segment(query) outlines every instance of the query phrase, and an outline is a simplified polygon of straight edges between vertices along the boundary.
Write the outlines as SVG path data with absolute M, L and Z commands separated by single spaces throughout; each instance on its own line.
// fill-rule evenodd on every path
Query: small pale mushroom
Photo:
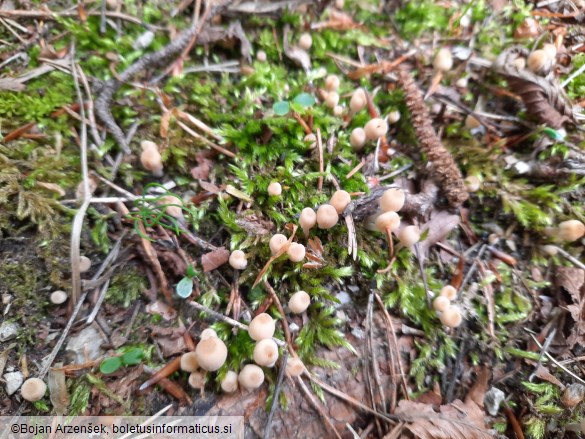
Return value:
M 450 300 L 454 300 L 457 296 L 457 289 L 451 285 L 445 285 L 441 290 L 440 292 L 440 296 L 446 297 Z
M 50 296 L 50 300 L 52 304 L 58 305 L 63 303 L 67 300 L 68 296 L 66 292 L 61 290 L 57 290 L 53 292 L 52 292 Z
M 228 393 L 232 393 L 238 390 L 238 374 L 234 371 L 231 370 L 227 372 L 220 385 L 223 392 Z
M 261 386 L 264 381 L 264 372 L 258 365 L 248 364 L 242 368 L 238 376 L 238 381 L 241 387 L 247 390 L 252 390 L 257 388 Z
M 92 264 L 90 259 L 88 257 L 84 256 L 80 256 L 79 263 L 79 269 L 80 273 L 84 273 L 88 271 L 91 267 Z
M 214 337 L 217 338 L 217 334 L 215 330 L 211 328 L 206 328 L 201 332 L 200 339 L 203 340 Z
M 326 77 L 325 82 L 325 86 L 326 90 L 330 92 L 335 91 L 339 88 L 340 84 L 340 80 L 338 76 L 333 74 L 331 74 Z
M 300 376 L 305 370 L 305 367 L 302 361 L 295 357 L 293 357 L 288 359 L 286 366 L 286 372 L 289 376 L 294 377 Z
M 379 231 L 384 232 L 388 229 L 392 231 L 396 230 L 400 224 L 400 218 L 396 212 L 391 211 L 385 212 L 379 215 L 376 219 L 375 223 L 376 227 Z
M 200 341 L 197 345 L 195 350 L 197 362 L 201 368 L 207 371 L 216 371 L 224 364 L 227 358 L 227 348 L 224 342 L 218 338 L 214 337 L 211 337 Z
M 258 341 L 265 339 L 272 338 L 274 334 L 275 330 L 275 321 L 269 314 L 265 313 L 261 313 L 256 316 L 250 323 L 248 327 L 248 332 L 250 336 L 253 340 Z
M 420 240 L 421 235 L 419 227 L 415 225 L 411 225 L 402 228 L 398 231 L 397 236 L 400 242 L 406 247 L 411 247 Z
M 292 242 L 287 250 L 287 254 L 289 258 L 292 262 L 300 262 L 305 258 L 306 252 L 304 245 L 297 243 L 293 242 L 293 244 Z
M 264 339 L 257 342 L 253 352 L 253 358 L 255 363 L 261 366 L 269 367 L 273 367 L 278 358 L 278 347 L 275 341 L 270 338 L 268 339 Z
M 343 190 L 338 190 L 331 196 L 330 204 L 334 207 L 338 214 L 341 214 L 351 202 L 351 197 L 347 191 Z
M 366 135 L 364 129 L 360 127 L 353 129 L 350 135 L 350 144 L 355 151 L 359 151 L 360 150 L 364 147 L 366 140 Z
M 271 182 L 268 186 L 267 191 L 268 195 L 276 197 L 281 195 L 282 193 L 282 187 L 280 183 L 276 182 Z
M 383 119 L 379 118 L 374 118 L 367 122 L 364 128 L 365 133 L 368 140 L 376 140 L 381 137 L 385 136 L 388 130 L 388 126 L 387 122 Z
M 197 371 L 199 368 L 199 364 L 197 360 L 197 354 L 194 352 L 187 352 L 181 356 L 180 365 L 181 370 L 191 373 Z
M 190 387 L 197 389 L 202 389 L 205 385 L 205 374 L 199 371 L 195 371 L 190 374 L 190 375 L 188 379 L 188 383 Z
M 301 290 L 293 294 L 289 300 L 288 305 L 290 311 L 296 314 L 304 313 L 309 306 L 311 302 L 310 297 L 306 292 Z
M 433 307 L 436 311 L 441 312 L 442 312 L 449 308 L 450 304 L 450 300 L 447 297 L 443 296 L 437 296 L 433 301 Z
M 354 92 L 351 97 L 349 106 L 352 113 L 356 113 L 364 108 L 367 104 L 367 100 L 365 92 L 362 88 L 357 88 Z
M 585 225 L 581 221 L 577 220 L 570 220 L 559 223 L 558 229 L 558 233 L 557 237 L 561 240 L 571 242 L 581 238 L 585 235 Z
M 141 142 L 142 151 L 140 156 L 140 160 L 142 165 L 145 169 L 149 171 L 156 177 L 161 177 L 163 174 L 163 167 L 162 158 L 157 146 L 154 142 L 145 140 Z
M 243 251 L 239 250 L 235 250 L 230 254 L 229 259 L 229 263 L 231 267 L 237 270 L 243 270 L 246 268 L 247 264 L 246 254 Z
M 456 307 L 451 306 L 445 310 L 441 313 L 440 318 L 441 322 L 446 326 L 452 328 L 457 327 L 461 325 L 463 319 L 460 310 Z
M 385 190 L 379 200 L 380 207 L 383 212 L 387 212 L 391 211 L 396 212 L 400 211 L 404 205 L 406 197 L 404 191 L 398 188 L 391 188 L 386 190 Z
M 271 237 L 271 238 L 269 242 L 269 245 L 272 255 L 274 255 L 280 251 L 284 246 L 288 244 L 288 240 L 285 235 L 281 234 L 276 234 Z
M 310 229 L 316 225 L 317 220 L 317 216 L 315 211 L 309 207 L 305 207 L 301 212 L 299 219 L 299 224 L 305 236 L 309 236 Z
M 327 229 L 331 228 L 337 224 L 339 217 L 336 208 L 329 204 L 323 204 L 318 208 L 317 213 L 317 224 L 319 228 L 323 229 Z
M 20 390 L 23 398 L 24 399 L 31 402 L 35 402 L 41 400 L 46 392 L 47 386 L 44 381 L 38 378 L 28 378 L 22 385 Z

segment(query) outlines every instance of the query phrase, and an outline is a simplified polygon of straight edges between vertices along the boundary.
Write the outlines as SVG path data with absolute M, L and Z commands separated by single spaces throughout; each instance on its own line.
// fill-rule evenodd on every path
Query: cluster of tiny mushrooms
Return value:
M 250 323 L 247 331 L 256 344 L 253 355 L 255 364 L 247 364 L 237 373 L 231 370 L 227 372 L 221 382 L 221 389 L 228 393 L 235 392 L 239 387 L 246 390 L 257 389 L 264 381 L 263 367 L 273 367 L 278 359 L 278 346 L 273 337 L 275 330 L 275 321 L 266 313 L 260 313 Z M 394 233 L 402 246 L 411 247 L 421 239 L 421 231 L 417 225 L 400 226 L 401 219 L 398 213 L 405 203 L 405 192 L 398 188 L 389 188 L 379 197 L 379 211 L 368 220 L 368 228 L 385 233 L 391 246 Z M 216 371 L 226 362 L 228 352 L 226 345 L 210 327 L 202 332 L 195 351 L 182 354 L 180 368 L 190 374 L 188 382 L 194 388 L 203 389 L 205 382 L 205 373 Z M 343 190 L 336 190 L 329 202 L 318 207 L 317 212 L 310 207 L 303 208 L 299 217 L 299 225 L 307 238 L 312 228 L 330 229 L 337 224 L 339 217 L 351 202 L 351 195 Z M 349 138 L 350 144 L 355 151 L 361 151 L 368 141 L 375 141 L 386 135 L 389 123 L 396 123 L 400 118 L 400 111 L 391 111 L 385 118 L 373 117 L 362 127 L 353 128 Z M 441 322 L 446 326 L 452 328 L 459 326 L 463 320 L 462 310 L 451 303 L 457 298 L 457 288 L 447 284 L 434 299 L 432 304 Z M 557 48 L 552 44 L 544 44 L 542 48 L 532 51 L 527 58 L 516 58 L 515 63 L 519 70 L 526 68 L 536 73 L 547 73 L 554 63 Z M 285 252 L 292 262 L 301 262 L 305 257 L 305 246 L 296 242 L 291 242 L 282 234 L 275 234 L 270 239 L 269 246 L 273 256 Z M 572 219 L 559 223 L 558 227 L 547 229 L 548 235 L 560 241 L 572 242 L 582 238 L 585 246 L 585 226 L 581 221 Z M 144 139 L 141 143 L 140 163 L 157 178 L 163 176 L 163 161 L 156 143 Z M 340 97 L 337 91 L 341 80 L 335 75 L 327 75 L 321 95 L 324 104 L 331 109 L 334 115 L 340 116 L 343 112 L 343 107 L 339 105 Z M 39 401 L 46 393 L 46 384 L 38 378 L 29 378 L 21 387 L 22 398 L 29 401 Z M 292 313 L 300 314 L 306 311 L 312 301 L 306 291 L 297 291 L 289 298 L 288 307 Z M 433 61 L 435 71 L 443 73 L 453 69 L 453 60 L 451 49 L 444 47 L 438 51 Z M 352 93 L 349 104 L 349 114 L 354 115 L 367 106 L 367 95 L 363 89 L 359 88 Z M 228 261 L 235 270 L 244 270 L 248 264 L 246 254 L 241 250 L 233 250 Z M 286 363 L 286 371 L 289 376 L 300 376 L 305 370 L 304 364 L 296 357 L 291 357 Z M 168 214 L 178 218 L 183 216 L 181 207 L 172 204 L 174 197 L 168 196 L 160 201 L 168 204 L 165 208 Z M 477 176 L 471 175 L 466 178 L 466 186 L 471 193 L 480 189 L 481 181 Z M 266 190 L 270 197 L 280 197 L 283 189 L 279 182 L 271 182 Z M 67 294 L 59 289 L 51 294 L 50 299 L 53 304 L 63 304 L 67 299 Z M 304 33 L 299 40 L 299 46 L 306 51 L 312 46 L 312 37 Z M 88 257 L 82 256 L 80 260 L 80 272 L 87 272 L 92 264 Z M 465 122 L 467 128 L 472 129 L 479 126 L 479 121 L 469 114 Z M 542 251 L 551 256 L 556 255 L 558 247 L 552 245 L 544 245 Z M 315 134 L 309 134 L 303 139 L 314 147 L 317 140 Z M 261 62 L 266 60 L 265 52 L 259 51 L 256 58 Z

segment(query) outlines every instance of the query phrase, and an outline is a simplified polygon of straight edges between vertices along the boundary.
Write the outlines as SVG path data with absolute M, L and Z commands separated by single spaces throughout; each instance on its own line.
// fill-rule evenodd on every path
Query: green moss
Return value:
M 126 308 L 134 303 L 146 288 L 146 281 L 144 276 L 136 266 L 127 266 L 121 271 L 113 276 L 107 292 L 106 298 L 114 304 L 119 304 Z

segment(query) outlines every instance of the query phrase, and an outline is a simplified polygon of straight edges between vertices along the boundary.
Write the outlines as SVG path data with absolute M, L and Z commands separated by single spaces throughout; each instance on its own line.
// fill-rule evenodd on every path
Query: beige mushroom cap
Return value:
M 288 359 L 286 366 L 286 372 L 289 376 L 294 377 L 300 376 L 304 371 L 305 367 L 302 361 L 295 357 L 293 357 Z
M 305 258 L 306 252 L 304 245 L 297 243 L 293 242 L 293 244 L 292 242 L 287 250 L 287 254 L 289 258 L 292 262 L 299 262 L 303 260 Z
M 44 381 L 38 378 L 28 378 L 22 385 L 20 390 L 23 398 L 24 399 L 31 402 L 35 402 L 41 400 L 46 392 L 47 386 Z
M 312 44 L 312 38 L 310 34 L 308 33 L 304 33 L 300 36 L 299 41 L 299 46 L 304 50 L 308 50 L 311 48 Z
M 328 92 L 324 102 L 326 106 L 332 109 L 336 107 L 338 105 L 340 98 L 339 94 L 335 91 L 332 91 Z
M 181 355 L 180 366 L 181 370 L 188 372 L 196 372 L 199 368 L 199 364 L 197 360 L 197 356 L 196 352 L 188 352 Z
M 238 374 L 230 369 L 226 374 L 221 383 L 221 388 L 223 392 L 228 393 L 232 393 L 238 390 Z
M 146 170 L 151 171 L 154 176 L 158 177 L 162 176 L 163 172 L 162 156 L 161 155 L 156 144 L 150 141 L 142 141 L 141 143 L 142 151 L 140 156 L 140 160 L 142 165 Z
M 200 341 L 197 345 L 195 351 L 197 360 L 201 368 L 208 371 L 216 371 L 224 364 L 227 358 L 227 348 L 224 342 L 218 338 L 214 337 L 211 337 Z
M 362 88 L 357 88 L 354 92 L 351 97 L 349 106 L 351 111 L 355 113 L 363 109 L 367 104 L 367 100 L 365 92 Z
M 237 270 L 242 270 L 246 268 L 247 264 L 246 254 L 243 251 L 239 250 L 235 250 L 230 254 L 229 259 L 229 263 L 231 267 Z
M 261 386 L 264 381 L 264 372 L 258 365 L 248 364 L 242 368 L 238 376 L 238 381 L 241 387 L 247 390 L 255 389 Z
M 331 197 L 330 203 L 336 210 L 338 214 L 341 214 L 351 202 L 351 196 L 347 191 L 343 190 L 337 190 Z
M 253 358 L 255 363 L 261 366 L 273 367 L 278 358 L 278 347 L 275 341 L 270 338 L 268 339 L 264 339 L 257 342 L 253 352 Z
M 86 272 L 90 269 L 92 264 L 90 259 L 88 257 L 84 256 L 80 256 L 79 263 L 79 267 L 80 273 L 82 273 Z
M 335 91 L 339 88 L 340 84 L 340 80 L 338 76 L 333 74 L 331 74 L 326 77 L 325 82 L 325 87 L 327 91 Z
M 213 337 L 217 338 L 217 334 L 215 330 L 211 328 L 206 328 L 201 332 L 200 339 L 203 340 Z
M 420 240 L 421 234 L 419 227 L 415 225 L 411 225 L 403 228 L 399 230 L 397 236 L 400 242 L 406 247 L 410 247 L 416 243 Z
M 442 47 L 437 53 L 434 59 L 433 63 L 433 67 L 438 71 L 442 72 L 446 72 L 452 69 L 453 65 L 453 58 L 451 50 L 446 47 Z
M 268 185 L 267 192 L 269 196 L 280 196 L 282 193 L 282 187 L 280 183 L 276 182 L 272 182 Z
M 316 225 L 317 220 L 317 216 L 315 211 L 309 207 L 305 207 L 301 212 L 299 219 L 299 224 L 303 231 L 306 237 L 308 236 L 310 229 Z
M 353 129 L 350 135 L 350 144 L 354 150 L 358 151 L 362 149 L 365 144 L 366 140 L 366 134 L 363 128 L 359 127 L 354 129 Z
M 188 379 L 188 383 L 190 387 L 197 389 L 202 389 L 205 385 L 205 374 L 199 371 L 195 371 L 190 374 L 190 375 Z
M 388 211 L 381 214 L 377 217 L 375 223 L 376 227 L 379 231 L 384 232 L 388 229 L 392 231 L 396 230 L 400 224 L 400 218 L 397 213 L 392 211 Z
M 331 228 L 337 224 L 339 217 L 336 208 L 329 204 L 323 204 L 318 208 L 317 213 L 317 223 L 319 228 L 323 229 L 327 229 Z
M 379 118 L 374 118 L 367 122 L 364 128 L 365 133 L 368 140 L 376 140 L 381 137 L 385 136 L 388 130 L 388 126 L 387 122 L 383 119 Z
M 274 334 L 275 330 L 275 321 L 269 314 L 265 313 L 261 313 L 256 316 L 250 323 L 248 327 L 248 332 L 250 336 L 253 340 L 258 341 L 265 339 L 272 338 Z
M 463 319 L 460 310 L 456 307 L 451 306 L 445 310 L 441 313 L 440 318 L 441 322 L 446 326 L 452 328 L 457 327 L 461 324 Z
M 439 296 L 434 299 L 433 304 L 433 308 L 437 311 L 442 312 L 449 308 L 450 304 L 450 300 L 447 297 L 443 296 Z
M 457 289 L 451 285 L 446 285 L 441 289 L 440 294 L 440 296 L 446 297 L 450 300 L 454 300 L 457 296 Z
M 301 290 L 293 294 L 289 300 L 288 305 L 290 311 L 296 314 L 304 313 L 309 306 L 311 302 L 310 296 L 306 292 Z
M 386 212 L 390 211 L 397 212 L 401 210 L 405 203 L 405 194 L 403 190 L 396 188 L 391 188 L 386 190 L 385 190 L 379 200 L 379 204 L 382 211 Z
M 288 240 L 285 235 L 281 234 L 276 234 L 271 237 L 271 238 L 269 242 L 269 245 L 271 252 L 273 255 L 277 253 L 281 250 L 283 246 L 287 245 L 288 241 Z
M 63 303 L 67 300 L 68 296 L 66 292 L 61 290 L 57 290 L 53 292 L 52 292 L 50 296 L 50 300 L 52 304 L 58 305 Z
M 558 230 L 558 238 L 562 240 L 571 242 L 581 238 L 585 235 L 585 225 L 581 221 L 577 220 L 570 220 L 559 223 Z

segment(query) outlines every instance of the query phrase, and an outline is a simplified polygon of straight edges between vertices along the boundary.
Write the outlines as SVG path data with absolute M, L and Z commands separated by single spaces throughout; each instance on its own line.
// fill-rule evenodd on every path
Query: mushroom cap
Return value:
M 141 148 L 143 151 L 146 150 L 153 149 L 157 151 L 158 151 L 158 147 L 156 143 L 148 140 L 142 140 L 140 146 L 141 144 Z
M 170 195 L 162 197 L 159 201 L 160 204 L 166 205 L 165 210 L 167 214 L 175 218 L 180 219 L 184 218 L 182 207 L 183 203 L 179 198 L 175 196 Z
M 457 327 L 461 324 L 463 319 L 460 311 L 457 307 L 451 306 L 445 310 L 441 313 L 440 318 L 441 322 L 446 326 L 452 328 Z
M 337 224 L 339 217 L 336 208 L 329 204 L 323 204 L 318 208 L 317 213 L 317 223 L 319 228 L 323 229 L 327 229 L 331 228 Z
M 555 45 L 554 44 L 546 43 L 544 44 L 543 45 L 542 50 L 551 58 L 555 58 L 557 54 L 557 49 Z
M 306 236 L 309 230 L 315 226 L 317 221 L 317 216 L 315 211 L 309 207 L 305 207 L 301 212 L 299 219 L 299 224 Z
M 438 71 L 442 72 L 446 72 L 452 69 L 453 65 L 453 58 L 451 50 L 446 47 L 442 47 L 437 53 L 434 59 L 433 63 L 433 67 Z
M 306 143 L 310 143 L 310 149 L 315 148 L 317 140 L 317 138 L 315 134 L 311 133 L 305 136 L 303 140 Z
M 390 211 L 389 212 L 385 212 L 379 215 L 376 219 L 375 223 L 376 227 L 379 231 L 384 232 L 388 229 L 392 231 L 396 230 L 400 224 L 400 217 L 396 212 Z
M 218 338 L 214 337 L 211 337 L 200 341 L 197 345 L 195 351 L 197 360 L 201 368 L 207 371 L 216 371 L 224 364 L 227 358 L 227 348 L 224 342 Z
M 300 376 L 304 371 L 305 367 L 303 363 L 299 358 L 293 357 L 287 360 L 286 368 L 286 372 L 289 376 L 294 377 Z
M 365 92 L 362 88 L 359 88 L 354 91 L 350 100 L 349 106 L 351 111 L 355 113 L 359 111 L 364 108 L 367 104 L 367 100 Z
M 559 223 L 558 230 L 558 236 L 560 240 L 567 241 L 574 241 L 580 238 L 585 235 L 585 225 L 581 221 L 577 220 L 570 220 Z
M 343 114 L 343 107 L 340 105 L 336 105 L 333 109 L 333 115 L 339 117 Z
M 217 334 L 215 330 L 211 328 L 206 328 L 201 332 L 200 339 L 203 340 L 213 337 L 217 338 Z
M 331 74 L 326 77 L 324 82 L 326 90 L 332 92 L 330 91 L 335 91 L 339 88 L 340 82 L 340 80 L 338 76 L 333 74 Z
M 264 381 L 264 372 L 258 365 L 248 364 L 243 367 L 238 376 L 238 381 L 241 387 L 245 389 L 250 390 L 255 389 L 261 386 Z
M 271 339 L 264 339 L 257 342 L 253 352 L 253 358 L 255 363 L 261 366 L 272 367 L 275 363 L 278 358 L 278 347 L 275 341 Z
M 343 190 L 338 190 L 331 196 L 330 204 L 334 207 L 338 214 L 341 214 L 351 202 L 351 196 L 347 191 Z
M 267 57 L 266 51 L 260 50 L 256 53 L 256 59 L 261 62 L 262 62 L 266 61 Z
M 386 134 L 388 130 L 388 126 L 387 122 L 383 119 L 379 118 L 373 118 L 368 121 L 364 127 L 365 132 L 367 140 L 376 140 L 381 137 L 382 137 Z
M 269 196 L 277 196 L 281 195 L 282 191 L 282 187 L 280 183 L 276 182 L 272 182 L 268 185 L 267 192 Z
M 556 256 L 558 253 L 558 249 L 556 246 L 552 245 L 545 245 L 541 247 L 544 253 L 550 256 Z
M 400 111 L 396 110 L 389 112 L 387 118 L 387 119 L 389 123 L 393 124 L 399 121 L 401 117 L 401 115 Z
M 306 292 L 301 290 L 293 294 L 290 298 L 288 304 L 290 311 L 296 314 L 304 313 L 309 306 L 311 302 L 310 297 Z
M 162 176 L 163 167 L 161 154 L 159 153 L 158 149 L 154 148 L 144 148 L 140 156 L 140 160 L 143 167 L 147 170 L 152 172 L 154 176 Z
M 248 327 L 248 332 L 250 336 L 253 340 L 258 341 L 265 339 L 271 338 L 274 334 L 275 330 L 275 321 L 269 314 L 265 313 L 261 313 L 256 316 L 250 323 Z
M 443 296 L 439 296 L 434 299 L 433 304 L 433 308 L 437 311 L 442 312 L 449 308 L 450 306 L 450 301 L 447 297 Z
M 311 48 L 312 44 L 312 38 L 310 34 L 308 33 L 304 33 L 300 36 L 299 41 L 299 45 L 302 49 L 307 50 Z
M 188 383 L 190 387 L 197 389 L 202 389 L 205 385 L 205 374 L 201 372 L 197 371 L 193 371 L 190 375 L 188 379 Z
M 90 269 L 91 265 L 92 264 L 90 259 L 88 257 L 84 256 L 80 256 L 79 263 L 79 267 L 80 273 L 82 273 L 86 272 Z
M 271 252 L 273 255 L 277 253 L 281 250 L 283 246 L 287 245 L 288 240 L 285 235 L 281 234 L 276 234 L 271 237 L 271 238 L 269 242 L 269 245 Z
M 35 402 L 41 400 L 46 392 L 47 386 L 44 381 L 38 378 L 28 378 L 22 385 L 20 390 L 23 398 L 24 399 L 31 402 Z
M 223 392 L 228 393 L 232 393 L 238 390 L 238 375 L 235 371 L 229 370 L 221 382 L 221 388 Z
M 477 192 L 481 187 L 481 182 L 480 178 L 475 175 L 471 175 L 467 177 L 466 177 L 464 181 L 464 183 L 466 187 L 469 192 Z
M 305 257 L 306 251 L 304 245 L 297 243 L 293 242 L 293 244 L 292 242 L 287 250 L 287 254 L 289 258 L 292 262 L 298 262 L 302 261 Z
M 397 235 L 400 242 L 406 247 L 410 247 L 419 241 L 421 236 L 420 230 L 418 226 L 414 225 L 410 225 L 399 230 Z
M 246 254 L 243 251 L 239 250 L 235 250 L 230 254 L 229 259 L 229 263 L 231 267 L 238 270 L 242 270 L 246 268 L 247 264 Z
M 550 53 L 542 49 L 538 49 L 530 53 L 528 57 L 526 62 L 528 69 L 536 73 L 544 72 L 550 69 L 554 61 L 554 58 L 551 58 Z
M 450 300 L 454 300 L 457 296 L 457 289 L 451 285 L 447 285 L 443 286 L 440 292 L 440 296 L 446 297 Z
M 364 129 L 360 127 L 353 129 L 350 135 L 350 143 L 352 147 L 354 150 L 358 150 L 362 149 L 365 144 L 366 140 L 366 135 Z
M 398 188 L 391 188 L 386 190 L 385 190 L 379 200 L 379 204 L 382 211 L 386 212 L 390 211 L 397 212 L 401 210 L 405 203 L 405 195 L 404 191 Z
M 326 96 L 325 101 L 326 106 L 333 109 L 334 107 L 338 105 L 340 97 L 339 94 L 335 91 L 329 91 Z
M 68 296 L 66 292 L 61 290 L 57 290 L 53 292 L 52 292 L 50 296 L 50 300 L 52 304 L 58 305 L 63 303 L 67 300 Z
M 197 360 L 197 356 L 196 352 L 188 352 L 181 355 L 180 366 L 181 370 L 188 372 L 196 372 L 199 368 L 199 364 Z

